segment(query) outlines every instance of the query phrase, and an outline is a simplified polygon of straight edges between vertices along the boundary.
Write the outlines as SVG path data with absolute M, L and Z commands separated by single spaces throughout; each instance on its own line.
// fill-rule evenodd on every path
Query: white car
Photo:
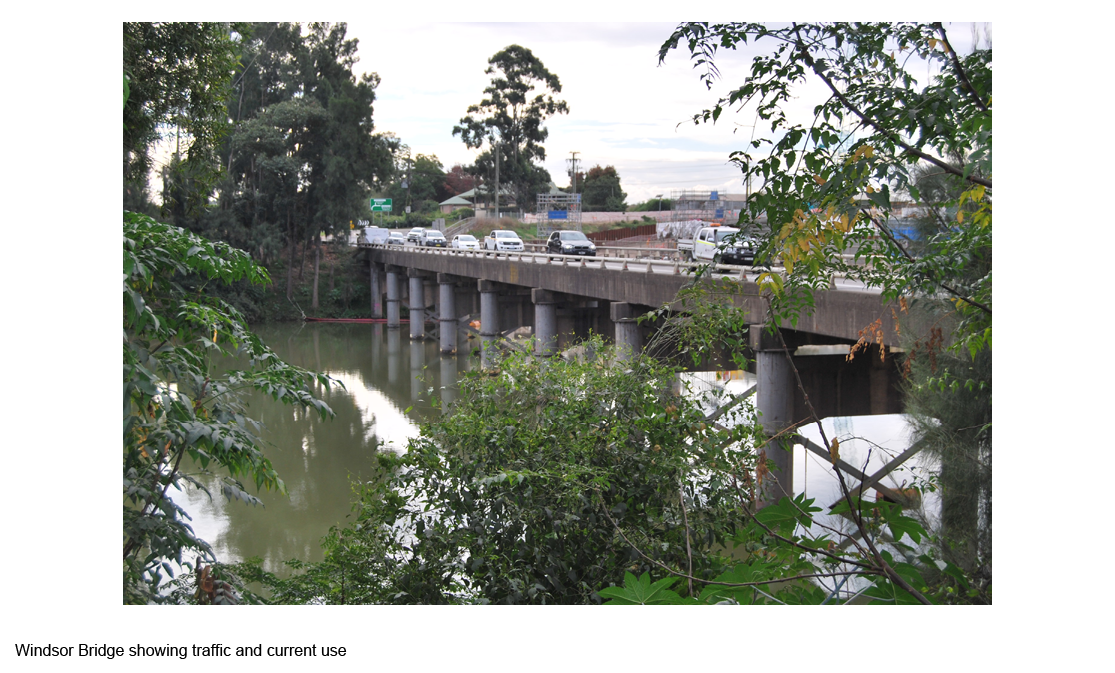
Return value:
M 461 234 L 453 237 L 451 243 L 451 247 L 455 249 L 472 250 L 480 250 L 480 244 L 474 236 L 470 234 Z
M 524 243 L 513 230 L 493 230 L 485 239 L 485 249 L 489 251 L 524 251 Z
M 414 227 L 407 233 L 406 240 L 407 244 L 420 245 L 421 243 L 421 239 L 424 229 L 421 227 Z

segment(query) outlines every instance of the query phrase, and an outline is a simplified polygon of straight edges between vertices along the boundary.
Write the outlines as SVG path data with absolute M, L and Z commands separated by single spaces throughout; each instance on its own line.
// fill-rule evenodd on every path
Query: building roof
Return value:
M 439 206 L 471 206 L 473 203 L 461 197 L 463 195 L 456 195 L 440 203 Z M 464 193 L 468 195 L 468 192 Z

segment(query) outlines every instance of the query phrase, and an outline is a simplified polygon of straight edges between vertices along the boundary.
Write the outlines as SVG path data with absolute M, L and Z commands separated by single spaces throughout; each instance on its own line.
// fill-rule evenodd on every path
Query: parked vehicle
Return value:
M 454 236 L 451 242 L 451 247 L 455 249 L 474 250 L 480 250 L 480 244 L 474 236 L 470 234 L 460 234 L 455 236 Z
M 684 260 L 750 266 L 754 266 L 754 254 L 758 246 L 753 238 L 743 235 L 737 236 L 731 246 L 725 241 L 741 230 L 731 227 L 710 226 L 701 228 L 694 239 L 679 239 L 677 245 L 678 252 Z
M 485 239 L 485 249 L 489 251 L 524 251 L 524 246 L 523 242 L 514 231 L 508 230 L 493 230 Z
M 596 246 L 580 231 L 554 231 L 547 241 L 547 252 L 554 254 L 596 256 Z
M 419 239 L 419 245 L 427 247 L 447 247 L 447 241 L 442 232 L 435 229 L 429 229 L 423 231 Z
M 396 231 L 392 231 L 389 236 L 386 242 L 386 245 L 395 245 L 402 246 L 406 244 L 406 239 L 404 235 L 400 232 Z
M 408 244 L 413 244 L 417 245 L 420 244 L 420 239 L 422 234 L 424 230 L 422 227 L 415 227 L 410 230 L 407 235 L 406 240 Z
M 381 245 L 386 244 L 388 238 L 391 232 L 385 228 L 373 226 L 362 227 L 357 240 L 359 244 L 368 244 Z

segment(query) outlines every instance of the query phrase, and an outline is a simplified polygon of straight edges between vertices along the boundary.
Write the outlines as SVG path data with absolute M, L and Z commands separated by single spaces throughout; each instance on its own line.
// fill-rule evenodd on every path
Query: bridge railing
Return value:
M 740 265 L 712 264 L 682 260 L 675 250 L 667 249 L 636 247 L 598 246 L 598 256 L 565 255 L 547 252 L 544 244 L 524 244 L 524 252 L 516 252 L 477 250 L 466 250 L 408 245 L 403 247 L 371 244 L 358 244 L 360 248 L 392 250 L 434 255 L 452 255 L 473 258 L 487 258 L 545 264 L 558 264 L 562 266 L 576 266 L 605 269 L 608 263 L 624 262 L 621 270 L 654 273 L 652 266 L 659 269 L 658 273 L 670 273 L 662 271 L 663 266 L 672 267 L 673 275 L 692 274 L 703 268 L 714 273 L 739 276 L 742 280 L 750 273 L 759 273 L 755 269 L 785 275 L 785 268 L 779 265 L 768 267 L 749 267 Z M 835 274 L 833 279 L 847 280 L 846 274 Z

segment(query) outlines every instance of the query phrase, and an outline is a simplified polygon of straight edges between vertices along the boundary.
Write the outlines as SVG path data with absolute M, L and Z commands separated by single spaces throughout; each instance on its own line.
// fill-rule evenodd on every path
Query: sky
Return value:
M 755 48 L 719 52 L 716 63 L 723 76 L 710 91 L 700 80 L 683 45 L 658 64 L 658 49 L 670 36 L 678 23 L 423 23 L 410 20 L 393 21 L 386 30 L 382 20 L 358 11 L 347 17 L 348 35 L 359 40 L 357 73 L 376 72 L 381 78 L 374 114 L 376 130 L 393 132 L 417 154 L 436 155 L 447 170 L 455 163 L 470 164 L 480 150 L 469 150 L 451 130 L 467 112 L 467 107 L 480 101 L 491 76 L 484 74 L 489 57 L 513 43 L 529 48 L 562 83 L 560 98 L 568 102 L 570 113 L 548 118 L 545 167 L 559 187 L 569 186 L 568 161 L 576 151 L 579 168 L 615 165 L 630 205 L 682 189 L 743 193 L 740 170 L 729 161 L 729 154 L 770 130 L 755 118 L 754 107 L 722 115 L 717 124 L 693 125 L 692 116 L 715 104 L 717 99 L 742 82 Z M 824 98 L 823 86 L 816 81 L 800 87 L 800 97 L 789 105 L 791 118 L 808 124 L 813 106 Z M 971 48 L 970 24 L 951 24 L 949 37 L 962 54 Z M 923 63 L 915 73 L 921 80 L 927 73 Z M 758 50 L 771 49 L 770 43 L 760 43 Z

